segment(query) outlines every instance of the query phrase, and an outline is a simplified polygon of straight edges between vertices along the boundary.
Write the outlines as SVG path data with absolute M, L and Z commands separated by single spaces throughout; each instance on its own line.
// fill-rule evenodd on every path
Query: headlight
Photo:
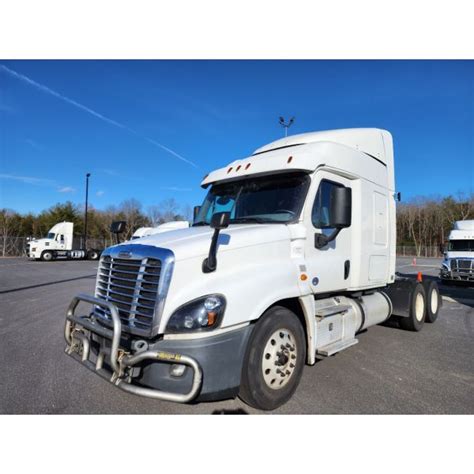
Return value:
M 189 302 L 177 309 L 172 315 L 167 325 L 166 332 L 171 333 L 188 332 L 195 331 L 210 330 L 219 326 L 225 310 L 226 299 L 221 295 L 208 295 Z

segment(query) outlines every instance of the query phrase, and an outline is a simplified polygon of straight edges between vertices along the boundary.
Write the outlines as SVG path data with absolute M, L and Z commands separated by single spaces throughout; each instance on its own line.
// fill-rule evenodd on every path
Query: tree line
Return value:
M 474 219 L 474 193 L 462 194 L 456 196 L 438 197 L 419 197 L 397 204 L 397 246 L 413 247 L 415 255 L 422 255 L 425 248 L 438 247 L 446 241 L 455 221 L 460 220 Z M 88 238 L 111 242 L 113 237 L 109 231 L 110 224 L 118 219 L 128 222 L 124 238 L 128 240 L 137 228 L 145 226 L 156 226 L 162 223 L 177 220 L 192 220 L 192 209 L 189 205 L 181 206 L 172 198 L 144 209 L 141 203 L 135 199 L 126 200 L 116 206 L 110 206 L 103 210 L 90 208 L 88 212 Z M 6 243 L 9 238 L 36 237 L 45 236 L 49 229 L 58 222 L 69 221 L 74 223 L 74 232 L 76 236 L 82 236 L 84 231 L 84 212 L 81 207 L 70 202 L 57 204 L 38 214 L 29 213 L 21 214 L 9 209 L 0 209 L 0 238 L 4 249 L 0 248 L 0 254 L 6 255 Z
M 192 216 L 192 206 L 180 206 L 175 199 L 171 198 L 163 201 L 156 205 L 150 206 L 145 210 L 140 202 L 135 199 L 126 200 L 116 206 L 110 206 L 102 210 L 89 207 L 88 212 L 88 237 L 92 239 L 111 241 L 113 237 L 109 230 L 111 222 L 122 220 L 127 222 L 126 230 L 122 237 L 126 239 L 130 238 L 134 231 L 140 227 L 148 226 L 153 227 L 166 222 L 177 220 L 190 220 Z M 84 208 L 69 202 L 54 205 L 54 206 L 37 214 L 30 213 L 22 214 L 9 209 L 0 209 L 0 236 L 5 247 L 8 238 L 19 237 L 44 237 L 52 226 L 60 222 L 66 221 L 74 223 L 74 236 L 82 236 L 84 232 Z
M 453 227 L 455 221 L 474 219 L 474 193 L 467 194 L 460 192 L 457 196 L 437 197 L 416 197 L 405 203 L 398 203 L 397 208 L 397 245 L 414 247 L 416 256 L 423 255 L 423 249 L 435 246 L 441 250 L 442 246 L 447 240 L 450 231 Z

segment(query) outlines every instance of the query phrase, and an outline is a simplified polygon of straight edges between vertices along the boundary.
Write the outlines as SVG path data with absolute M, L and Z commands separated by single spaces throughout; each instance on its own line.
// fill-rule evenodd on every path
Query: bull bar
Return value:
M 122 325 L 117 308 L 113 303 L 80 293 L 72 299 L 67 311 L 64 333 L 67 346 L 64 352 L 91 370 L 126 392 L 150 398 L 181 403 L 189 402 L 196 397 L 200 389 L 202 381 L 202 371 L 198 362 L 189 356 L 156 350 L 148 350 L 138 351 L 132 354 L 120 348 L 120 343 L 122 332 Z M 167 392 L 156 389 L 143 387 L 132 383 L 132 371 L 135 366 L 146 360 L 164 363 L 179 363 L 190 367 L 193 371 L 193 379 L 190 391 L 185 394 Z M 106 328 L 88 316 L 76 316 L 75 312 L 78 305 L 81 301 L 87 303 L 100 306 L 109 310 L 112 318 L 112 329 Z M 102 351 L 98 354 L 95 364 L 90 360 L 90 342 L 92 334 L 111 340 L 110 355 L 110 365 L 112 372 L 103 368 L 106 353 Z

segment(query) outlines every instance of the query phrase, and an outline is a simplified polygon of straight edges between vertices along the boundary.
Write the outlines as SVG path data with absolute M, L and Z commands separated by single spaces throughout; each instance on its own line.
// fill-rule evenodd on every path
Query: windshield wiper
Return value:
M 200 221 L 200 222 L 193 223 L 192 227 L 197 226 L 209 226 L 210 224 L 204 221 Z
M 267 223 L 278 222 L 276 221 L 262 218 L 254 217 L 238 217 L 240 218 L 235 218 L 230 220 L 230 223 Z

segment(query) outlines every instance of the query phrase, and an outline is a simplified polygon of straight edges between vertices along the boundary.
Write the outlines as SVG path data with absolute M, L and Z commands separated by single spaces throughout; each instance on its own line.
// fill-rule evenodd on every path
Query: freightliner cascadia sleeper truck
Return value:
M 376 129 L 348 129 L 293 135 L 257 149 L 252 155 L 209 173 L 200 184 L 208 192 L 190 228 L 167 232 L 116 245 L 105 250 L 100 259 L 94 296 L 76 295 L 68 308 L 65 327 L 66 353 L 119 388 L 136 395 L 179 402 L 222 399 L 239 396 L 252 407 L 271 410 L 285 403 L 297 389 L 304 366 L 356 345 L 358 333 L 393 316 L 404 329 L 419 331 L 425 322 L 435 322 L 441 302 L 436 284 L 395 277 L 396 221 L 392 136 L 387 131 Z M 90 311 L 78 312 L 79 302 L 89 303 Z
M 441 266 L 440 277 L 444 283 L 453 282 L 467 282 L 474 283 L 474 220 L 467 220 L 463 221 L 456 221 L 449 235 L 448 247 L 444 253 L 444 259 Z
M 47 261 L 58 259 L 87 259 L 96 260 L 99 258 L 101 251 L 97 249 L 86 248 L 82 248 L 75 245 L 73 234 L 74 223 L 70 222 L 62 222 L 54 225 L 48 232 L 46 237 L 32 240 L 28 242 L 28 257 L 32 259 Z

